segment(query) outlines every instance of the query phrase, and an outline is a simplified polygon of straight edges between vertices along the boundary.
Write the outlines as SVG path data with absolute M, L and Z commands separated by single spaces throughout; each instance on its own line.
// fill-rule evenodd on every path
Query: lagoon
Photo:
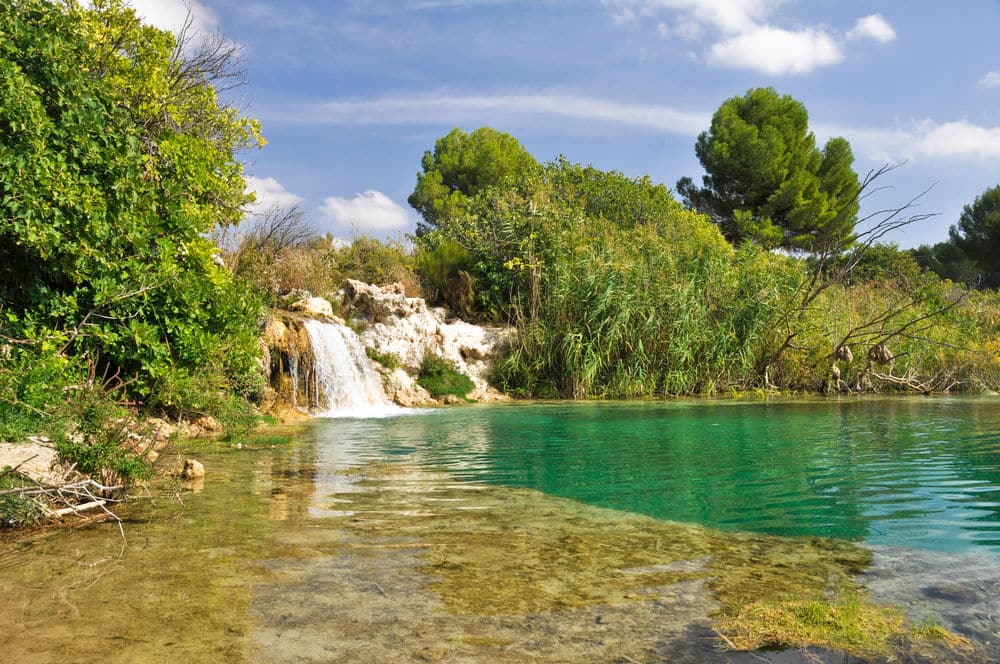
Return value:
M 265 437 L 184 443 L 173 461 L 196 455 L 209 469 L 204 487 L 167 482 L 124 509 L 126 541 L 111 523 L 0 540 L 0 650 L 15 661 L 113 661 L 406 662 L 669 661 L 673 662 L 846 661 L 839 650 L 735 653 L 724 648 L 725 617 L 764 599 L 793 600 L 857 592 L 877 603 L 901 608 L 914 623 L 931 620 L 970 640 L 975 649 L 958 652 L 925 645 L 904 652 L 911 662 L 996 661 L 1000 656 L 1000 401 L 974 398 L 862 398 L 754 402 L 709 400 L 655 402 L 521 403 L 422 410 L 383 419 L 317 419 L 294 431 L 290 440 Z

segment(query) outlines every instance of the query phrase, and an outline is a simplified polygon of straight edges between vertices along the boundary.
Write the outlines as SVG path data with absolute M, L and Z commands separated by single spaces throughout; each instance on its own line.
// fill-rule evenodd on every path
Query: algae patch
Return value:
M 421 570 L 430 577 L 429 587 L 451 613 L 468 615 L 507 616 L 570 612 L 589 607 L 614 607 L 631 603 L 676 601 L 678 594 L 698 603 L 731 648 L 745 649 L 820 646 L 867 658 L 885 658 L 935 637 L 959 647 L 959 640 L 909 627 L 900 610 L 875 604 L 855 578 L 871 561 L 871 552 L 850 542 L 820 538 L 787 538 L 721 531 L 596 508 L 529 490 L 449 484 L 447 476 L 434 477 L 415 468 L 402 466 L 374 474 L 363 472 L 352 493 L 333 496 L 351 503 L 349 530 L 378 543 L 402 537 L 421 546 Z

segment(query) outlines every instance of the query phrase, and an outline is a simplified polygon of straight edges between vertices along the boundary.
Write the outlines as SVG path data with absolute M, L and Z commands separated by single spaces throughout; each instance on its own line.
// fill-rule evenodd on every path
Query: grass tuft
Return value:
M 452 363 L 445 359 L 428 353 L 422 361 L 418 377 L 417 384 L 423 387 L 434 397 L 438 398 L 451 395 L 464 398 L 475 388 L 474 384 L 470 378 L 459 371 Z

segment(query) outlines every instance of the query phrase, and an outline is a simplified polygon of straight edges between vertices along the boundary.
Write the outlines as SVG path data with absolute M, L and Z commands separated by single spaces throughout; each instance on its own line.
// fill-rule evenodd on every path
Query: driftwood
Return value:
M 88 511 L 99 507 L 103 507 L 107 504 L 107 500 L 99 500 L 54 510 L 53 509 L 52 514 L 57 517 L 61 517 L 70 514 L 77 514 L 81 512 Z
M 72 514 L 78 515 L 84 512 L 99 510 L 117 523 L 123 542 L 123 550 L 126 539 L 121 519 L 107 506 L 120 500 L 112 497 L 126 488 L 122 485 L 104 485 L 90 478 L 86 478 L 60 484 L 47 485 L 36 482 L 30 485 L 0 491 L 0 495 L 16 495 L 34 502 L 47 517 L 59 519 Z
M 903 376 L 895 376 L 891 372 L 886 374 L 871 371 L 870 374 L 873 378 L 914 390 L 923 394 L 942 393 L 949 392 L 961 383 L 949 373 L 939 373 L 928 379 L 921 380 L 912 370 Z

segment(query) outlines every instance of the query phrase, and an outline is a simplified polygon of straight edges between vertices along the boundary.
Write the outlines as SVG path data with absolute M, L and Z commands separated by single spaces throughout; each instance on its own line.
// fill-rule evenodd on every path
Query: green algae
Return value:
M 742 642 L 736 619 L 758 608 L 813 603 L 812 618 L 846 600 L 889 617 L 899 614 L 871 603 L 854 577 L 869 564 L 869 551 L 845 541 L 729 533 L 602 509 L 532 491 L 457 482 L 451 475 L 381 459 L 357 466 L 322 464 L 315 446 L 293 444 L 273 449 L 235 448 L 223 440 L 185 448 L 204 462 L 208 473 L 202 493 L 190 493 L 182 483 L 170 484 L 125 512 L 126 547 L 111 523 L 0 545 L 0 652 L 13 661 L 377 661 L 726 661 L 713 627 L 742 647 L 823 645 L 856 653 L 863 650 L 844 639 L 797 641 L 768 638 L 753 644 Z M 960 661 L 946 638 L 937 642 L 934 661 Z M 897 649 L 910 637 L 904 626 L 879 641 Z
M 724 643 L 739 649 L 824 647 L 866 658 L 888 658 L 934 637 L 955 647 L 966 646 L 960 639 L 909 627 L 899 609 L 875 604 L 856 579 L 871 561 L 870 551 L 851 542 L 813 537 L 793 538 L 726 532 L 589 507 L 524 489 L 492 488 L 471 491 L 468 486 L 429 483 L 423 471 L 400 466 L 395 472 L 382 471 L 378 477 L 410 473 L 410 485 L 368 479 L 342 500 L 351 502 L 350 528 L 379 543 L 403 536 L 423 547 L 421 570 L 433 579 L 430 586 L 452 613 L 475 615 L 530 615 L 657 600 L 676 591 L 689 592 L 693 581 L 709 592 L 704 608 L 711 615 Z
M 20 534 L 0 543 L 0 651 L 5 661 L 212 662 L 242 661 L 253 654 L 248 637 L 253 627 L 249 609 L 253 585 L 267 578 L 267 572 L 254 562 L 279 550 L 268 535 L 275 517 L 275 501 L 266 499 L 270 479 L 286 468 L 272 459 L 239 458 L 218 441 L 189 447 L 207 466 L 207 484 L 196 494 L 171 480 L 152 490 L 150 497 L 121 508 L 125 541 L 112 521 L 79 529 Z

